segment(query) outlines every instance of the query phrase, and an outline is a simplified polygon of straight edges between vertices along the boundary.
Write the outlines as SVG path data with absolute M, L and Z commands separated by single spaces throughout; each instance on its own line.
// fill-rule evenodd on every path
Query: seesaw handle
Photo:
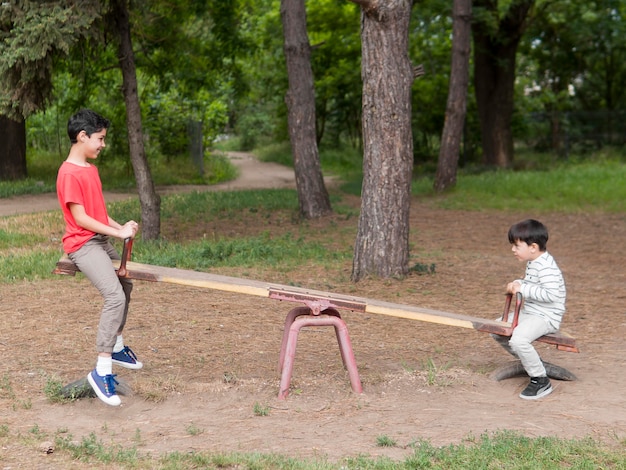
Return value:
M 517 292 L 516 296 L 516 300 L 514 314 L 511 326 L 512 331 L 518 324 L 519 319 L 519 315 L 523 299 L 522 293 Z M 503 321 L 507 322 L 513 295 L 509 293 L 506 296 L 505 306 L 503 314 Z
M 124 240 L 123 250 L 122 252 L 120 266 L 117 272 L 118 277 L 126 277 L 128 273 L 126 267 L 127 262 L 131 259 L 133 241 L 134 239 L 129 237 Z

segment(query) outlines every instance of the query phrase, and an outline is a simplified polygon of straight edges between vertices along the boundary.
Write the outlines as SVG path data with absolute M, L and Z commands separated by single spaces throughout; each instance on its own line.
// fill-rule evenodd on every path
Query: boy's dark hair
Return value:
M 538 221 L 533 219 L 528 219 L 512 225 L 508 232 L 508 238 L 510 243 L 513 244 L 521 240 L 529 245 L 536 243 L 540 251 L 546 251 L 546 247 L 548 239 L 548 231 L 545 225 Z
M 78 134 L 84 130 L 88 136 L 91 136 L 92 134 L 109 128 L 110 124 L 109 120 L 89 109 L 82 109 L 69 118 L 67 128 L 68 135 L 72 144 L 76 143 Z

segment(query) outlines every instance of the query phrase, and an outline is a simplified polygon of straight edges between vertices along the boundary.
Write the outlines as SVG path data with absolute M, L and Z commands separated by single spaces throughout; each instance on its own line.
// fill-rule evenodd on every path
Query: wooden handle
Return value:
M 518 292 L 516 294 L 516 300 L 514 313 L 511 326 L 511 330 L 515 328 L 518 324 L 519 319 L 519 315 L 523 299 L 522 293 Z M 511 294 L 507 294 L 506 297 L 504 310 L 502 318 L 504 322 L 508 322 L 508 318 L 513 295 Z
M 125 238 L 124 243 L 123 250 L 121 258 L 120 266 L 117 272 L 118 277 L 127 277 L 127 272 L 126 265 L 128 261 L 130 261 L 132 252 L 133 238 Z

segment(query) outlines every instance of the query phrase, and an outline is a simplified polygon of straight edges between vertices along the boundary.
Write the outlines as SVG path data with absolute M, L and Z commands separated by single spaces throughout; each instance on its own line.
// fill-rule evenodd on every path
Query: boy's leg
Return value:
M 133 286 L 132 280 L 125 278 L 121 278 L 117 278 L 121 285 L 124 292 L 125 298 L 125 305 L 123 317 L 117 332 L 118 335 L 121 335 L 123 330 L 126 323 Z M 106 242 L 105 249 L 111 261 L 112 260 L 120 260 L 121 257 L 110 241 Z
M 106 237 L 96 235 L 77 251 L 69 255 L 70 258 L 100 292 L 103 297 L 104 301 L 97 332 L 96 344 L 98 353 L 112 353 L 118 331 L 122 325 L 127 307 L 127 296 L 112 265 L 107 246 L 109 243 Z
M 490 334 L 490 336 L 508 352 L 508 353 L 517 358 L 516 354 L 512 349 L 509 344 L 509 342 L 511 338 L 510 336 L 505 336 L 494 334 Z
M 126 323 L 133 284 L 130 279 L 122 278 L 117 278 L 122 287 L 125 297 L 125 305 L 122 319 L 116 333 L 116 342 L 113 347 L 112 360 L 113 364 L 120 365 L 123 367 L 131 369 L 140 369 L 144 366 L 137 358 L 134 352 L 127 346 L 123 342 L 122 332 Z M 108 255 L 111 260 L 120 260 L 121 258 L 119 254 L 111 243 L 107 241 L 105 248 Z
M 531 343 L 538 338 L 555 331 L 553 327 L 542 318 L 532 315 L 520 315 L 518 326 L 514 329 L 513 334 L 508 343 L 514 354 L 519 358 L 527 373 L 531 377 L 545 377 L 547 373 L 539 355 Z

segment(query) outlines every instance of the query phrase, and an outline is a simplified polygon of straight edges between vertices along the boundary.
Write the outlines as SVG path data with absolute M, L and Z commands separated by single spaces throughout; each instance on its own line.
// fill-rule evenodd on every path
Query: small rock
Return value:
M 40 451 L 47 454 L 52 454 L 54 451 L 54 446 L 53 442 L 49 441 L 43 441 L 39 446 Z

